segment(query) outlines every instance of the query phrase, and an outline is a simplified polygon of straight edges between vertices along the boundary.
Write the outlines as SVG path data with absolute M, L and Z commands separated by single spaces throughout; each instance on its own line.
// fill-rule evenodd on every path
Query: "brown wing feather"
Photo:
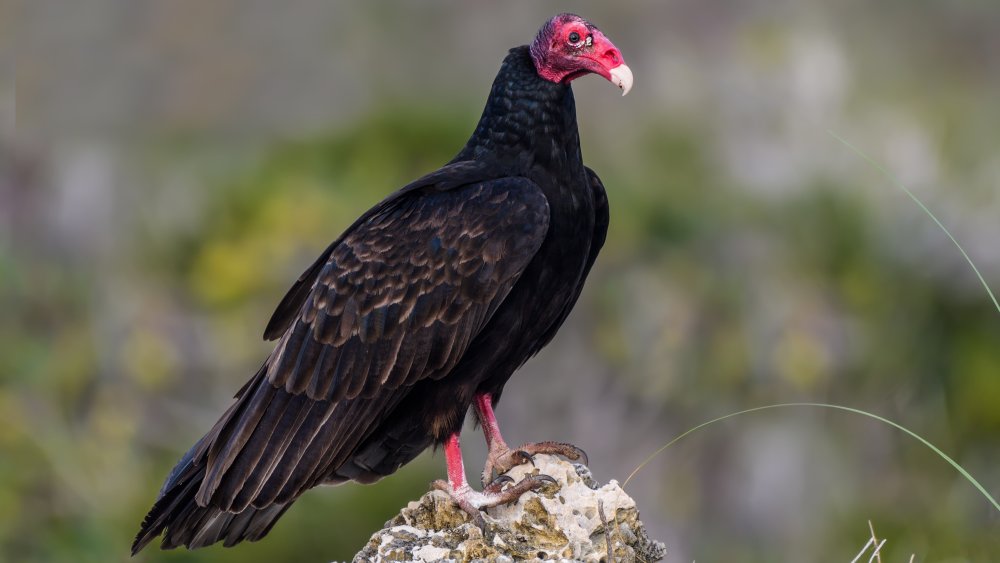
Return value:
M 303 304 L 310 294 L 317 277 L 329 259 L 330 255 L 347 234 L 365 223 L 374 215 L 393 205 L 395 200 L 414 191 L 426 189 L 449 190 L 459 186 L 497 178 L 485 163 L 477 161 L 459 161 L 447 165 L 408 184 L 359 217 L 345 232 L 342 236 L 329 245 L 306 271 L 297 280 L 282 299 L 265 328 L 264 336 L 265 340 L 276 340 L 284 334 L 298 315 Z
M 547 204 L 539 189 L 525 179 L 507 179 L 473 185 L 462 189 L 402 198 L 345 236 L 331 252 L 297 318 L 280 339 L 268 371 L 269 382 L 293 394 L 306 394 L 313 400 L 338 400 L 376 392 L 384 385 L 407 385 L 425 377 L 443 376 L 458 354 L 451 353 L 458 336 L 481 329 L 494 301 L 503 299 L 542 241 L 547 224 Z M 403 349 L 403 340 L 427 341 L 429 346 Z M 426 362 L 400 358 L 401 353 L 426 355 Z M 323 364 L 336 366 L 336 382 L 330 382 L 332 369 L 320 369 Z M 425 369 L 412 370 L 424 363 Z
M 540 246 L 548 227 L 548 205 L 539 188 L 524 178 L 503 178 L 447 190 L 411 191 L 397 197 L 347 232 L 330 252 L 300 308 L 280 338 L 261 376 L 238 400 L 246 404 L 219 429 L 219 437 L 206 449 L 205 474 L 196 498 L 200 505 L 236 512 L 251 507 L 262 510 L 275 502 L 288 503 L 339 466 L 417 381 L 446 376 L 500 304 Z

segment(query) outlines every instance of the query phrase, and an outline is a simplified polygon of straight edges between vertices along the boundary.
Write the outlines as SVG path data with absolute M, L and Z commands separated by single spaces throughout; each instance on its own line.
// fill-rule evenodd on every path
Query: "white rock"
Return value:
M 508 474 L 516 482 L 531 473 L 543 473 L 555 479 L 556 484 L 522 496 L 515 504 L 487 509 L 484 515 L 485 530 L 478 528 L 444 491 L 432 491 L 408 505 L 380 531 L 375 533 L 364 549 L 356 555 L 354 561 L 440 561 L 452 557 L 465 561 L 480 560 L 511 562 L 515 560 L 574 561 L 596 562 L 607 558 L 606 528 L 610 532 L 615 561 L 657 561 L 666 554 L 663 544 L 649 540 L 641 523 L 635 501 L 622 490 L 615 480 L 598 488 L 586 467 L 564 461 L 554 456 L 537 455 L 533 463 L 515 467 Z M 608 525 L 601 518 L 601 508 Z

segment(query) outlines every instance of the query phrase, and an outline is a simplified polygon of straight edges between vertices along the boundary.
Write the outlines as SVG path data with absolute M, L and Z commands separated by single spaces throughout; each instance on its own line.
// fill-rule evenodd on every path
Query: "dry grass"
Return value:
M 867 541 L 864 545 L 859 553 L 852 559 L 851 563 L 859 563 L 865 555 L 868 555 L 868 563 L 882 563 L 881 555 L 881 551 L 887 540 L 878 538 L 870 519 L 868 524 L 870 535 Z M 910 554 L 909 563 L 915 562 L 915 554 Z

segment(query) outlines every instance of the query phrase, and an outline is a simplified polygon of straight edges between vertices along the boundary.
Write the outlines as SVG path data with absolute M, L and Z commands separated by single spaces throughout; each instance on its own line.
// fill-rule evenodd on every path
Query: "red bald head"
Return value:
M 572 80 L 589 73 L 598 74 L 621 88 L 624 96 L 632 86 L 632 72 L 625 63 L 620 52 L 602 32 L 589 22 L 574 14 L 564 13 L 555 16 L 543 25 L 529 48 L 538 74 L 543 78 L 552 82 L 568 84 Z

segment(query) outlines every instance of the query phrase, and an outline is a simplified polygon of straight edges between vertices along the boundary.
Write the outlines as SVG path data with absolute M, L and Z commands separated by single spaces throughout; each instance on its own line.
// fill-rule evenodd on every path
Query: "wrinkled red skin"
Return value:
M 567 84 L 578 77 L 591 73 L 595 73 L 611 81 L 610 70 L 624 63 L 621 53 L 605 35 L 592 24 L 573 14 L 559 14 L 547 22 L 541 29 L 530 47 L 530 51 L 539 75 L 549 81 Z M 580 37 L 575 43 L 570 40 L 574 32 Z

